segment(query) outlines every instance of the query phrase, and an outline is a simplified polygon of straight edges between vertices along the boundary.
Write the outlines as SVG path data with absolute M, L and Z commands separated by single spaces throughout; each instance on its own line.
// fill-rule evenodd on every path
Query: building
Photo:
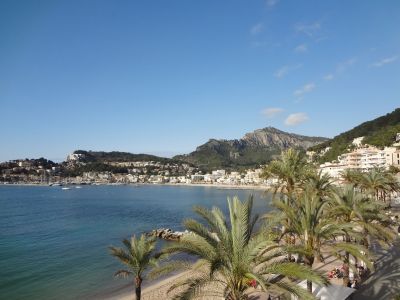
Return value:
M 362 142 L 364 138 L 365 137 L 359 137 L 354 139 L 353 138 L 352 144 L 357 147 L 361 147 L 362 146 Z
M 338 178 L 337 179 L 341 177 L 341 172 L 343 172 L 347 167 L 346 165 L 338 163 L 334 163 L 328 162 L 320 165 L 320 170 L 322 173 L 323 174 L 327 174 L 334 178 Z
M 340 178 L 340 173 L 346 169 L 355 169 L 359 170 L 363 172 L 367 172 L 375 168 L 380 168 L 387 169 L 391 166 L 400 166 L 400 151 L 394 147 L 385 147 L 383 150 L 373 146 L 364 146 L 354 149 L 353 151 L 343 154 L 338 157 L 338 163 L 334 163 L 328 162 L 320 165 L 320 169 L 323 174 L 328 174 L 335 178 Z
M 391 159 L 392 155 L 397 149 L 393 147 L 386 147 L 382 150 L 373 146 L 367 146 L 365 147 L 358 148 L 349 153 L 345 153 L 338 157 L 339 164 L 343 165 L 347 168 L 358 169 L 362 171 L 368 171 L 376 167 L 381 168 L 387 169 L 391 164 L 392 166 Z

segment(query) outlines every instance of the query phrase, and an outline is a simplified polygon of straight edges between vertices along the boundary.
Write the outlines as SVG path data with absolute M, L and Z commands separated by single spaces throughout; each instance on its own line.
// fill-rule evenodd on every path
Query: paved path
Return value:
M 397 239 L 392 247 L 388 250 L 378 250 L 377 257 L 379 257 L 375 265 L 375 271 L 368 280 L 365 281 L 360 288 L 354 295 L 353 300 L 393 300 L 395 296 L 400 295 L 400 239 Z

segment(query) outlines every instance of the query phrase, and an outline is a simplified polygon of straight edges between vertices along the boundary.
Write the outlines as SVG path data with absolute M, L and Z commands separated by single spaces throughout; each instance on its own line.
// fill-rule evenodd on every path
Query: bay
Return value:
M 269 196 L 259 190 L 220 189 L 215 187 L 146 185 L 130 186 L 83 186 L 79 189 L 73 187 L 69 190 L 63 190 L 59 187 L 33 186 L 0 186 L 0 299 L 96 299 L 115 294 L 131 285 L 130 281 L 113 278 L 113 273 L 122 266 L 109 254 L 109 245 L 120 246 L 122 239 L 158 228 L 171 228 L 175 230 L 183 230 L 182 221 L 186 218 L 195 216 L 192 210 L 193 205 L 201 205 L 207 207 L 217 206 L 226 212 L 227 206 L 226 198 L 237 195 L 242 200 L 253 194 L 255 200 L 254 211 L 260 213 L 267 211 Z

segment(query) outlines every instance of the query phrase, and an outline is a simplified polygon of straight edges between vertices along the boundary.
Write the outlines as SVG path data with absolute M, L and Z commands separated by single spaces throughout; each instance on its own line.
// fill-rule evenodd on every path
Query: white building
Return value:
M 338 163 L 327 163 L 320 165 L 320 169 L 324 174 L 328 174 L 335 178 L 340 178 L 340 173 L 346 169 L 357 169 L 363 172 L 367 172 L 376 167 L 380 168 L 387 169 L 392 165 L 400 165 L 400 150 L 398 150 L 394 147 L 385 147 L 384 149 L 380 149 L 373 146 L 364 146 L 356 149 L 348 153 L 344 153 L 338 157 Z
M 327 162 L 328 163 L 321 164 L 320 167 L 322 174 L 327 174 L 334 178 L 339 178 L 342 176 L 339 174 L 347 168 L 346 165 L 344 165 L 339 163 L 335 163 Z
M 362 146 L 362 142 L 364 138 L 365 137 L 359 137 L 354 139 L 353 138 L 352 144 L 357 147 L 361 147 Z

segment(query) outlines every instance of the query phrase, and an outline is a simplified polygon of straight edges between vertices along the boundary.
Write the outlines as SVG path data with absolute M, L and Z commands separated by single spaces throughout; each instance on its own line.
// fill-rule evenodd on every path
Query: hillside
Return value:
M 347 150 L 354 138 L 364 136 L 363 142 L 367 144 L 374 145 L 378 147 L 382 147 L 391 145 L 394 142 L 396 134 L 400 131 L 400 108 L 398 108 L 390 113 L 370 121 L 365 122 L 357 126 L 350 130 L 340 134 L 332 139 L 318 145 L 312 147 L 308 150 L 319 152 L 327 147 L 331 147 L 332 148 L 318 159 L 320 163 L 336 160 L 338 155 L 340 155 L 347 151 Z
M 81 157 L 79 160 L 85 162 L 125 162 L 144 161 L 165 162 L 172 161 L 171 159 L 147 154 L 136 154 L 125 152 L 114 151 L 110 152 L 98 151 L 91 151 L 77 150 L 72 153 L 77 154 Z
M 318 137 L 309 137 L 285 132 L 272 127 L 259 129 L 247 134 L 240 139 L 230 140 L 221 140 L 211 139 L 206 143 L 200 146 L 192 153 L 185 155 L 180 155 L 173 158 L 191 163 L 201 168 L 206 169 L 225 168 L 229 169 L 254 167 L 269 162 L 274 156 L 279 154 L 282 150 L 290 148 L 298 148 L 303 150 L 327 140 L 326 138 Z

